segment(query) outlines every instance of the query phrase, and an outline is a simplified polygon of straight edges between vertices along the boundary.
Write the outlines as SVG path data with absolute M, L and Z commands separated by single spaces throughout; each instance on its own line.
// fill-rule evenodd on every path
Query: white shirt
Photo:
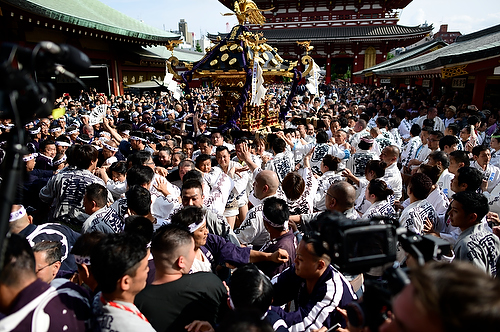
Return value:
M 386 183 L 386 184 L 392 188 L 394 192 L 394 196 L 396 201 L 399 201 L 402 196 L 402 179 L 400 171 L 397 166 L 397 163 L 393 163 L 393 164 L 386 168 L 384 177 L 382 178 Z

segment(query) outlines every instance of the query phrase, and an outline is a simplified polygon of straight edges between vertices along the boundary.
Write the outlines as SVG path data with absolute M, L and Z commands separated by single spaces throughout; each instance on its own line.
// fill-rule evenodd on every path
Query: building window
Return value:
M 364 69 L 372 67 L 375 65 L 376 65 L 376 52 L 375 48 L 372 47 L 368 47 L 365 52 L 364 65 Z

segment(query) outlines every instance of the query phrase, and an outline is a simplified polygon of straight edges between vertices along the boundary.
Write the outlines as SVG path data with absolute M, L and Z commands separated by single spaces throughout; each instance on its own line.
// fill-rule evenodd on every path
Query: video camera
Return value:
M 449 243 L 441 239 L 428 235 L 420 235 L 399 227 L 399 221 L 394 218 L 378 218 L 353 220 L 346 218 L 343 214 L 332 212 L 323 212 L 310 225 L 321 243 L 325 252 L 331 259 L 331 264 L 337 268 L 340 272 L 352 275 L 363 273 L 365 274 L 374 268 L 379 268 L 389 265 L 381 277 L 365 278 L 365 288 L 362 301 L 356 302 L 348 306 L 347 310 L 350 323 L 354 326 L 361 327 L 368 326 L 373 331 L 377 331 L 379 326 L 385 321 L 387 311 L 391 309 L 391 298 L 398 293 L 410 282 L 405 268 L 401 268 L 398 259 L 403 262 L 404 252 L 412 256 L 419 266 L 432 259 L 439 259 L 450 251 Z

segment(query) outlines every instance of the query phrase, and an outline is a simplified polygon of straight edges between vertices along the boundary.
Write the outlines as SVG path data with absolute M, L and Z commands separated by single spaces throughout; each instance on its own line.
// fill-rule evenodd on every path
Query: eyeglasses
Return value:
M 336 197 L 335 197 L 327 191 L 326 190 L 326 195 L 330 196 L 331 198 L 336 199 Z
M 51 266 L 57 262 L 60 262 L 57 260 L 53 262 L 37 270 L 36 269 L 36 274 L 37 274 L 41 271 L 50 266 Z

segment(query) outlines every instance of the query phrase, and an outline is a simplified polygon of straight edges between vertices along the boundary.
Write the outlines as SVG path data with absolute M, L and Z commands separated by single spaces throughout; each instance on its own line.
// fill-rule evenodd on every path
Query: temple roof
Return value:
M 390 59 L 380 63 L 374 66 L 352 74 L 355 75 L 369 75 L 373 73 L 373 71 L 393 65 L 399 63 L 408 59 L 416 57 L 433 50 L 449 45 L 440 39 L 432 39 L 432 40 L 412 48 Z
M 300 3 L 302 8 L 304 8 L 308 5 L 308 7 L 317 6 L 342 5 L 363 5 L 363 3 L 371 4 L 372 3 L 377 3 L 383 7 L 390 9 L 401 9 L 405 7 L 413 1 L 411 0 L 374 0 L 370 1 L 352 0 L 307 0 L 309 1 L 275 0 L 272 1 L 268 0 L 253 0 L 259 7 L 261 9 L 273 7 L 280 8 L 286 5 L 290 5 L 294 3 Z M 229 9 L 233 10 L 235 0 L 219 0 L 219 2 L 226 6 Z
M 78 26 L 97 30 L 108 33 L 160 43 L 166 42 L 173 39 L 180 39 L 179 35 L 157 29 L 132 18 L 96 0 L 0 0 L 27 12 Z
M 302 28 L 292 29 L 277 29 L 263 30 L 264 37 L 273 43 L 294 42 L 298 40 L 305 40 L 326 42 L 332 40 L 341 40 L 358 41 L 384 39 L 399 39 L 414 38 L 426 35 L 432 31 L 433 26 L 421 27 L 409 27 L 397 25 L 387 25 L 385 26 L 363 26 L 341 27 Z M 218 37 L 216 35 L 209 35 L 210 39 Z M 226 34 L 219 34 L 223 38 Z
M 490 28 L 466 35 L 463 35 L 457 38 L 456 42 L 433 52 L 388 66 L 373 70 L 373 73 L 379 75 L 394 75 L 415 72 L 423 72 L 448 66 L 474 62 L 484 60 L 493 57 L 500 57 L 500 24 Z

